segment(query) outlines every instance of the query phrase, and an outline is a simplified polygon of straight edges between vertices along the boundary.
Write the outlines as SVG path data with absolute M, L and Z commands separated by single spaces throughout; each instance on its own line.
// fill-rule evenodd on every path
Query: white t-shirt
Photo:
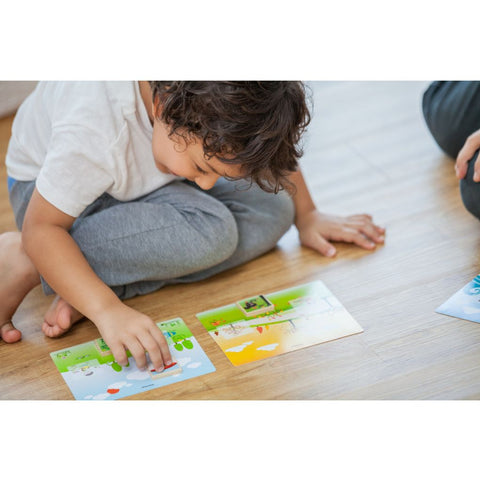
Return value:
M 152 127 L 137 82 L 84 82 L 40 82 L 34 91 L 20 107 L 14 120 L 6 158 L 7 172 L 10 177 L 23 181 L 35 180 L 38 191 L 46 200 L 68 215 L 78 217 L 84 209 L 105 192 L 121 201 L 129 201 L 151 192 L 178 178 L 161 172 L 155 166 L 152 150 Z

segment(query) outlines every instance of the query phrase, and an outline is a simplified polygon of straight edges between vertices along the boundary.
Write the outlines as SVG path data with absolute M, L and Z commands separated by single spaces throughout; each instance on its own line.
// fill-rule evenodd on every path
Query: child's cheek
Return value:
M 160 154 L 156 152 L 154 147 L 153 151 L 154 161 L 157 168 L 157 169 L 166 174 L 170 173 L 170 171 L 167 167 L 164 162 L 163 155 Z
M 156 162 L 156 166 L 158 170 L 159 170 L 163 173 L 167 174 L 170 173 L 168 169 L 164 166 L 163 165 Z
M 155 141 L 152 145 L 152 151 L 156 167 L 161 171 L 165 173 L 167 173 L 164 163 L 162 152 L 160 147 L 157 142 L 156 144 Z

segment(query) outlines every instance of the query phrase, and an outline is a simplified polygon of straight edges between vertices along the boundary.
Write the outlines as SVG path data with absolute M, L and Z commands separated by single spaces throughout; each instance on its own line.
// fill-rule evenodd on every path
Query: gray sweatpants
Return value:
M 70 231 L 93 270 L 122 299 L 149 293 L 169 284 L 195 282 L 242 264 L 272 249 L 293 223 L 294 213 L 293 202 L 287 193 L 272 194 L 264 193 L 256 184 L 246 191 L 248 183 L 242 180 L 233 182 L 221 178 L 211 190 L 203 191 L 190 182 L 176 181 L 134 201 L 121 202 L 106 194 L 100 197 L 77 218 Z M 17 225 L 21 231 L 26 210 L 36 182 L 15 181 L 9 194 Z M 46 294 L 55 293 L 42 278 L 43 289 Z

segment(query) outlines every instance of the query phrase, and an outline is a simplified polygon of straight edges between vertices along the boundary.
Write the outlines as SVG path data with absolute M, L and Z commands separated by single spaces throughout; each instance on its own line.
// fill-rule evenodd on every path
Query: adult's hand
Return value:
M 468 167 L 468 163 L 473 157 L 476 151 L 480 149 L 480 130 L 477 130 L 468 137 L 464 145 L 458 154 L 455 165 L 456 175 L 458 179 L 463 179 L 467 172 Z M 477 160 L 475 163 L 473 180 L 476 182 L 480 182 L 480 164 Z

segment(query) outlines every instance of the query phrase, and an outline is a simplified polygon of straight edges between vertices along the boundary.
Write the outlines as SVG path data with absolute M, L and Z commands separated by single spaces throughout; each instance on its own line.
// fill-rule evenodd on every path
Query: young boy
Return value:
M 41 328 L 51 338 L 62 334 L 84 315 L 94 322 L 119 364 L 127 364 L 126 349 L 130 351 L 140 369 L 146 366 L 145 350 L 158 371 L 172 360 L 164 337 L 150 318 L 125 305 L 121 300 L 153 291 L 169 284 L 193 282 L 244 263 L 270 250 L 295 221 L 302 243 L 326 255 L 336 254 L 328 240 L 353 242 L 368 250 L 383 242 L 384 229 L 375 225 L 369 215 L 334 217 L 317 212 L 296 162 L 302 153 L 297 144 L 310 119 L 301 82 L 41 82 L 16 113 L 7 155 L 10 199 L 20 233 L 9 232 L 0 236 L 0 334 L 6 343 L 18 342 L 22 334 L 12 326 L 11 317 L 27 293 L 41 281 L 45 294 L 57 293 Z

